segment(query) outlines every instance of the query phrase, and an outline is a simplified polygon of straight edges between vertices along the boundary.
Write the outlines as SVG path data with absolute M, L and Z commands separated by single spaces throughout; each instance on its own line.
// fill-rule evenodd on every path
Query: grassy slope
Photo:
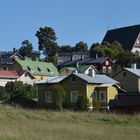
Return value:
M 0 140 L 78 140 L 76 139 L 83 140 L 89 140 L 87 139 L 96 140 L 101 140 L 99 139 L 108 140 L 132 140 L 130 139 L 136 140 L 140 139 L 140 115 L 130 116 L 126 116 L 122 115 L 122 116 L 111 114 L 89 113 L 67 112 L 69 111 L 61 112 L 43 111 L 26 110 L 18 108 L 15 108 L 7 106 L 0 106 Z

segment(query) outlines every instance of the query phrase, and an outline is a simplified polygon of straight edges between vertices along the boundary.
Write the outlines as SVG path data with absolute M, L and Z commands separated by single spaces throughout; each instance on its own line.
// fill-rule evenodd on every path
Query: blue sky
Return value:
M 37 38 L 35 34 L 39 27 L 50 26 L 55 30 L 57 38 L 58 45 L 69 45 L 73 46 L 80 41 L 88 42 L 87 43 L 90 48 L 93 42 L 101 42 L 107 30 L 107 29 L 111 29 L 131 25 L 140 24 L 139 10 L 140 2 L 139 0 L 1 0 L 0 7 L 0 50 L 4 51 L 5 50 L 11 50 L 15 47 L 16 48 L 20 48 L 21 42 L 27 39 L 33 44 L 35 50 L 39 49 L 38 48 L 38 42 Z

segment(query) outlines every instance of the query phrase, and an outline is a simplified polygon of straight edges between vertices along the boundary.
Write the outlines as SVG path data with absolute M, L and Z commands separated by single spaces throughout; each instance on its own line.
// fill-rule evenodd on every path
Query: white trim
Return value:
M 70 94 L 71 100 L 70 98 L 71 102 L 72 103 L 76 103 L 78 101 L 78 91 L 72 91 L 70 92 L 71 96 Z M 73 101 L 72 98 L 73 100 L 72 95 L 74 93 L 76 93 L 77 95 L 77 101 Z
M 45 103 L 52 103 L 52 93 L 50 91 L 46 91 L 45 94 Z M 49 99 L 47 94 L 49 94 L 50 98 Z
M 88 100 L 88 83 L 86 83 L 86 96 Z
M 106 96 L 107 96 L 106 92 L 99 92 L 99 96 L 100 102 L 106 102 Z M 101 94 L 104 94 L 105 95 L 105 99 L 103 100 L 101 100 Z

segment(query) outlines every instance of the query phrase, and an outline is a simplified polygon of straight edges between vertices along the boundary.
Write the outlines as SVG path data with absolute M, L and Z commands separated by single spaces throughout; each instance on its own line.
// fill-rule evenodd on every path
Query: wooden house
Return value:
M 52 98 L 52 94 L 48 89 L 48 87 L 52 87 L 56 85 L 61 85 L 59 86 L 63 87 L 67 94 L 66 102 L 67 106 L 72 107 L 77 105 L 78 99 L 82 98 L 86 98 L 89 102 L 89 105 L 95 107 L 97 106 L 96 102 L 100 103 L 98 104 L 100 108 L 108 108 L 108 104 L 111 99 L 113 99 L 117 98 L 119 86 L 118 88 L 117 84 L 118 82 L 109 77 L 105 75 L 96 75 L 92 76 L 84 74 L 78 74 L 80 73 L 74 74 L 73 72 L 73 74 L 66 76 L 49 77 L 38 82 L 37 81 L 38 89 L 38 103 L 40 107 L 49 107 L 52 102 L 53 102 Z

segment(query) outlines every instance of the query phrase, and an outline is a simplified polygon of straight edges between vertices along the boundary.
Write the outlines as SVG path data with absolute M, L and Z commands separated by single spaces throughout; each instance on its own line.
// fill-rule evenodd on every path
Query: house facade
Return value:
M 49 106 L 52 102 L 52 93 L 49 92 L 48 87 L 50 88 L 52 86 L 58 85 L 62 87 L 66 92 L 67 97 L 66 98 L 66 103 L 68 107 L 72 107 L 77 105 L 78 99 L 82 98 L 86 98 L 89 102 L 89 106 L 93 106 L 96 107 L 97 102 L 99 103 L 99 107 L 102 108 L 108 108 L 108 106 L 109 100 L 117 98 L 118 92 L 118 86 L 116 86 L 117 81 L 114 80 L 105 75 L 97 75 L 94 77 L 84 74 L 72 74 L 68 76 L 62 76 L 47 78 L 42 80 L 37 83 L 38 87 L 38 102 L 40 107 L 49 107 Z
M 72 52 L 68 53 L 58 53 L 57 58 L 58 64 L 64 63 L 70 61 L 78 60 L 83 59 L 85 59 L 89 57 L 89 54 L 86 52 Z
M 0 86 L 5 86 L 7 82 L 9 82 L 14 81 L 12 82 L 17 81 L 22 81 L 24 83 L 30 84 L 34 84 L 35 82 L 35 78 L 27 71 L 12 71 L 4 70 L 0 70 Z
M 114 64 L 111 59 L 110 59 L 107 57 L 100 57 L 98 58 L 89 58 L 82 60 L 81 59 L 79 60 L 70 61 L 62 64 L 57 65 L 57 68 L 60 69 L 64 68 L 65 67 L 76 67 L 74 68 L 78 69 L 78 66 L 83 65 L 83 66 L 87 65 L 90 66 L 88 65 L 93 65 L 97 70 L 99 73 L 105 73 L 110 74 L 114 72 Z
M 63 68 L 59 71 L 60 75 L 69 75 L 73 73 L 77 73 L 90 74 L 90 75 L 94 74 L 94 75 L 98 73 L 97 69 L 92 65 L 79 65 L 77 68 L 77 69 L 73 67 L 65 67 Z
M 113 78 L 118 81 L 119 81 L 121 87 L 129 93 L 140 93 L 140 69 L 129 68 L 125 68 L 123 69 L 114 75 Z

